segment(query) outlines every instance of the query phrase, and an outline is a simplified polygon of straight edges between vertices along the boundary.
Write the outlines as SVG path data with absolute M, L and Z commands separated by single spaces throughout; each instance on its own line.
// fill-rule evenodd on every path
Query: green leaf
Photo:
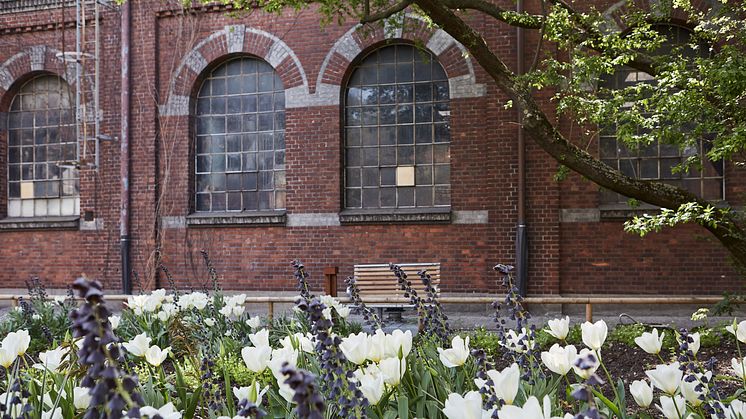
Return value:
M 592 389 L 593 394 L 600 400 L 618 417 L 623 417 L 620 412 L 620 410 L 612 401 L 607 398 L 600 392 L 594 389 Z
M 408 411 L 409 413 L 408 400 L 407 396 L 400 394 L 398 397 L 398 410 L 399 418 L 408 418 L 409 416 Z

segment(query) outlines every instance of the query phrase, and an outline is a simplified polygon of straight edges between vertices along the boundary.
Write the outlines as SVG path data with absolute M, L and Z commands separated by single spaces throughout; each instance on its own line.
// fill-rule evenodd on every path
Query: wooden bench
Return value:
M 396 276 L 388 264 L 363 264 L 354 266 L 354 276 L 361 298 L 365 303 L 366 297 L 377 299 L 384 298 L 390 298 L 391 303 L 368 305 L 379 309 L 381 316 L 384 308 L 391 311 L 398 309 L 399 312 L 406 307 L 412 307 L 409 298 L 404 297 L 404 292 L 399 286 Z M 432 283 L 438 290 L 440 282 L 440 263 L 404 263 L 398 265 L 407 275 L 407 279 L 420 298 L 427 299 L 427 294 L 418 272 L 425 270 L 431 277 Z

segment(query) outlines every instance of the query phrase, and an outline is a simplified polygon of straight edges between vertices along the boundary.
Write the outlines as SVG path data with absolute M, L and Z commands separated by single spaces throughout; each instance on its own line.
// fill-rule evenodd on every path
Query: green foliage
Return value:
M 665 227 L 672 227 L 678 224 L 688 223 L 692 222 L 700 225 L 714 227 L 718 226 L 719 220 L 726 215 L 730 209 L 722 209 L 716 208 L 711 205 L 703 205 L 696 202 L 692 202 L 681 205 L 677 210 L 663 209 L 657 214 L 645 214 L 641 216 L 636 216 L 631 220 L 625 222 L 624 227 L 625 231 L 635 233 L 643 237 L 651 232 L 659 232 Z
M 70 329 L 69 313 L 73 306 L 71 301 L 60 302 L 44 299 L 34 298 L 11 310 L 0 323 L 0 335 L 3 336 L 10 332 L 23 329 L 28 330 L 31 338 L 30 352 L 34 353 L 48 349 L 53 347 L 53 343 L 61 342 Z

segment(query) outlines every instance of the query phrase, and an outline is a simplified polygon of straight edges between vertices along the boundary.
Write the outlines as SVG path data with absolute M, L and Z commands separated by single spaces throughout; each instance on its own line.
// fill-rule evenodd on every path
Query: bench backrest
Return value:
M 409 301 L 403 297 L 404 292 L 399 288 L 396 276 L 390 269 L 389 264 L 366 264 L 362 265 L 354 265 L 354 274 L 361 298 L 365 301 L 366 297 L 399 297 L 404 305 Z M 426 293 L 418 272 L 424 270 L 431 276 L 432 282 L 438 289 L 440 282 L 440 263 L 406 263 L 402 264 L 398 264 L 407 275 L 407 279 L 411 282 L 412 286 L 421 298 L 426 298 Z

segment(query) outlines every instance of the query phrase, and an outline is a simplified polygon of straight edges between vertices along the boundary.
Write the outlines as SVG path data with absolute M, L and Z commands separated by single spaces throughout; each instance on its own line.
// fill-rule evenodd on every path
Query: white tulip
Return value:
M 258 332 L 257 333 L 249 334 L 249 338 L 252 343 L 257 347 L 264 346 L 269 346 L 269 330 L 265 328 Z
M 606 339 L 608 331 L 608 328 L 606 324 L 602 319 L 594 323 L 586 322 L 581 325 L 582 336 L 582 340 L 585 345 L 591 349 L 598 350 L 602 347 Z
M 92 395 L 90 393 L 90 389 L 86 387 L 74 387 L 73 392 L 73 401 L 74 405 L 77 410 L 83 410 L 88 408 L 90 404 L 92 399 Z
M 145 358 L 148 363 L 156 367 L 160 366 L 165 360 L 168 356 L 171 349 L 171 347 L 167 347 L 163 350 L 159 347 L 154 345 L 149 348 L 145 353 Z
M 233 310 L 232 306 L 226 305 L 219 310 L 219 311 L 223 316 L 227 318 L 231 317 Z
M 743 380 L 746 380 L 746 357 L 740 360 L 736 358 L 732 358 L 731 363 L 732 369 L 736 376 Z
M 246 320 L 246 324 L 253 330 L 253 329 L 257 329 L 261 324 L 261 319 L 258 317 L 251 317 L 250 319 Z
M 338 313 L 339 317 L 344 319 L 348 318 L 351 312 L 351 310 L 348 306 L 344 306 L 340 305 L 335 307 L 336 312 Z
M 575 373 L 580 377 L 584 379 L 588 379 L 596 372 L 600 365 L 597 357 L 593 351 L 587 348 L 582 348 L 575 360 L 588 358 L 590 354 L 596 361 L 594 365 L 589 368 L 583 369 L 575 365 L 574 361 L 572 367 Z
M 571 369 L 572 371 L 573 364 L 577 357 L 577 350 L 575 346 L 569 345 L 563 348 L 558 344 L 554 344 L 549 350 L 548 352 L 542 352 L 541 357 L 542 361 L 549 370 L 562 376 L 566 375 Z
M 632 382 L 629 388 L 632 395 L 636 403 L 641 407 L 645 408 L 649 407 L 652 402 L 653 398 L 653 389 L 646 381 L 642 380 L 636 380 Z
M 406 358 L 399 359 L 398 357 L 392 357 L 380 361 L 379 366 L 381 372 L 385 383 L 392 386 L 397 386 L 401 380 L 406 371 Z
M 549 330 L 546 332 L 554 337 L 560 340 L 565 340 L 569 332 L 569 315 L 564 318 L 549 320 L 548 323 Z
M 649 370 L 645 372 L 650 379 L 654 386 L 669 395 L 674 395 L 679 387 L 680 383 L 682 379 L 683 373 L 680 369 L 680 364 L 676 362 L 668 365 L 657 365 L 654 370 Z
M 35 364 L 34 367 L 35 368 L 43 370 L 46 369 L 52 373 L 56 373 L 60 366 L 63 362 L 68 353 L 68 349 L 60 347 L 58 348 L 39 353 L 40 364 Z
M 357 365 L 361 365 L 367 360 L 369 353 L 369 336 L 363 332 L 351 335 L 342 339 L 342 343 L 338 346 L 346 358 L 351 362 Z
M 151 338 L 147 337 L 146 333 L 141 333 L 134 338 L 130 341 L 123 344 L 124 348 L 131 354 L 136 357 L 143 357 L 150 346 Z
M 690 382 L 685 379 L 683 379 L 680 386 L 681 392 L 687 402 L 696 407 L 702 404 L 704 402 L 700 398 L 700 396 L 707 394 L 708 390 L 707 386 L 701 382 L 702 378 L 705 377 L 709 383 L 712 376 L 712 371 L 708 371 L 704 374 L 693 374 L 697 378 Z M 698 391 L 697 389 L 701 384 L 701 387 Z
M 130 309 L 134 312 L 134 314 L 139 316 L 143 314 L 145 310 L 145 307 L 148 297 L 147 295 L 136 295 L 128 297 L 126 305 Z
M 281 346 L 285 347 L 289 347 L 300 350 L 307 353 L 314 353 L 314 345 L 312 341 L 309 337 L 299 332 L 292 335 L 285 336 L 280 342 Z
M 232 308 L 232 317 L 234 318 L 238 318 L 242 316 L 245 311 L 245 306 L 241 305 L 233 305 Z
M 673 399 L 667 396 L 660 396 L 660 405 L 656 405 L 656 408 L 668 419 L 681 419 L 685 413 L 686 407 L 686 402 L 684 398 L 679 395 L 675 395 Z
M 11 366 L 16 359 L 18 354 L 13 350 L 8 350 L 4 348 L 0 347 L 0 365 L 7 369 Z
M 322 310 L 322 314 L 325 320 L 332 320 L 332 307 L 327 307 Z
M 463 397 L 457 393 L 451 393 L 446 400 L 444 408 L 442 410 L 443 414 L 449 419 L 480 419 L 490 416 L 485 416 L 486 411 L 482 410 L 482 397 L 480 393 L 476 391 L 470 391 Z
M 272 348 L 269 346 L 262 346 L 258 347 L 244 347 L 241 352 L 242 357 L 248 369 L 253 372 L 258 373 L 264 371 L 268 365 L 272 354 Z
M 543 407 L 535 396 L 530 396 L 526 401 L 522 407 L 520 407 L 509 405 L 503 406 L 498 412 L 498 419 L 555 419 L 556 417 L 551 417 L 551 403 L 548 395 L 546 395 L 543 400 Z
M 285 384 L 284 383 L 284 379 L 283 382 L 278 382 L 278 391 L 281 396 L 289 403 L 293 403 L 293 399 L 295 394 L 295 392 L 289 385 Z
M 261 405 L 263 398 L 264 394 L 269 390 L 269 386 L 267 386 L 263 389 L 260 389 L 261 387 L 259 382 L 255 382 L 253 386 L 241 387 L 233 387 L 233 394 L 238 400 L 240 402 L 245 399 L 257 405 Z
M 491 370 L 487 372 L 493 383 L 494 390 L 497 397 L 509 405 L 513 404 L 519 388 L 520 382 L 520 370 L 517 364 L 513 363 L 512 365 L 499 372 L 495 370 Z
M 367 358 L 374 362 L 378 362 L 386 357 L 386 344 L 387 338 L 385 333 L 379 328 L 374 334 L 369 336 L 368 343 L 368 354 Z
M 112 315 L 110 316 L 109 317 L 109 321 L 111 325 L 111 329 L 114 330 L 116 330 L 120 324 L 121 318 L 120 316 Z
M 206 325 L 209 327 L 213 327 L 216 323 L 214 319 L 212 318 L 205 318 L 204 321 L 205 325 Z
M 25 354 L 28 349 L 30 342 L 30 336 L 28 330 L 20 330 L 8 333 L 1 343 L 1 347 L 6 350 L 16 355 L 21 357 Z
M 405 332 L 399 329 L 395 329 L 390 335 L 386 335 L 385 343 L 386 351 L 386 357 L 399 357 L 401 352 L 402 357 L 405 358 L 409 355 L 412 347 L 412 333 L 408 330 Z
M 444 366 L 451 368 L 463 365 L 469 357 L 469 339 L 468 335 L 464 341 L 460 336 L 456 335 L 452 340 L 452 347 L 449 349 L 445 349 L 438 347 L 437 349 L 440 355 L 440 359 Z
M 181 419 L 182 415 L 181 413 L 177 411 L 172 402 L 170 402 L 159 409 L 149 406 L 147 406 L 140 408 L 140 414 L 149 418 L 152 419 L 157 416 L 163 419 Z
M 199 292 L 195 292 L 191 294 L 191 305 L 198 310 L 203 310 L 207 305 L 209 301 L 209 297 L 204 293 Z
M 655 327 L 651 333 L 645 332 L 640 336 L 634 339 L 635 343 L 642 349 L 647 353 L 655 355 L 660 353 L 665 335 L 665 333 L 658 335 L 658 331 Z
M 362 374 L 358 379 L 360 386 L 360 390 L 368 401 L 370 405 L 377 405 L 381 398 L 385 390 L 384 379 L 381 374 Z
M 166 295 L 165 289 L 159 289 L 152 292 L 145 300 L 144 311 L 149 312 L 155 312 L 161 305 L 165 299 Z
M 64 419 L 64 418 L 62 414 L 62 409 L 58 407 L 52 411 L 42 412 L 41 415 L 41 419 Z
M 740 400 L 734 399 L 729 406 L 723 409 L 727 419 L 741 419 L 746 418 L 746 404 Z
M 293 367 L 297 366 L 298 351 L 291 347 L 289 348 L 274 349 L 272 352 L 272 356 L 268 366 L 277 380 L 281 380 L 284 379 L 284 375 L 281 371 L 283 365 L 286 363 Z
M 740 343 L 746 343 L 746 320 L 736 324 L 736 320 L 734 319 L 733 323 L 725 328 L 729 332 L 735 336 Z

